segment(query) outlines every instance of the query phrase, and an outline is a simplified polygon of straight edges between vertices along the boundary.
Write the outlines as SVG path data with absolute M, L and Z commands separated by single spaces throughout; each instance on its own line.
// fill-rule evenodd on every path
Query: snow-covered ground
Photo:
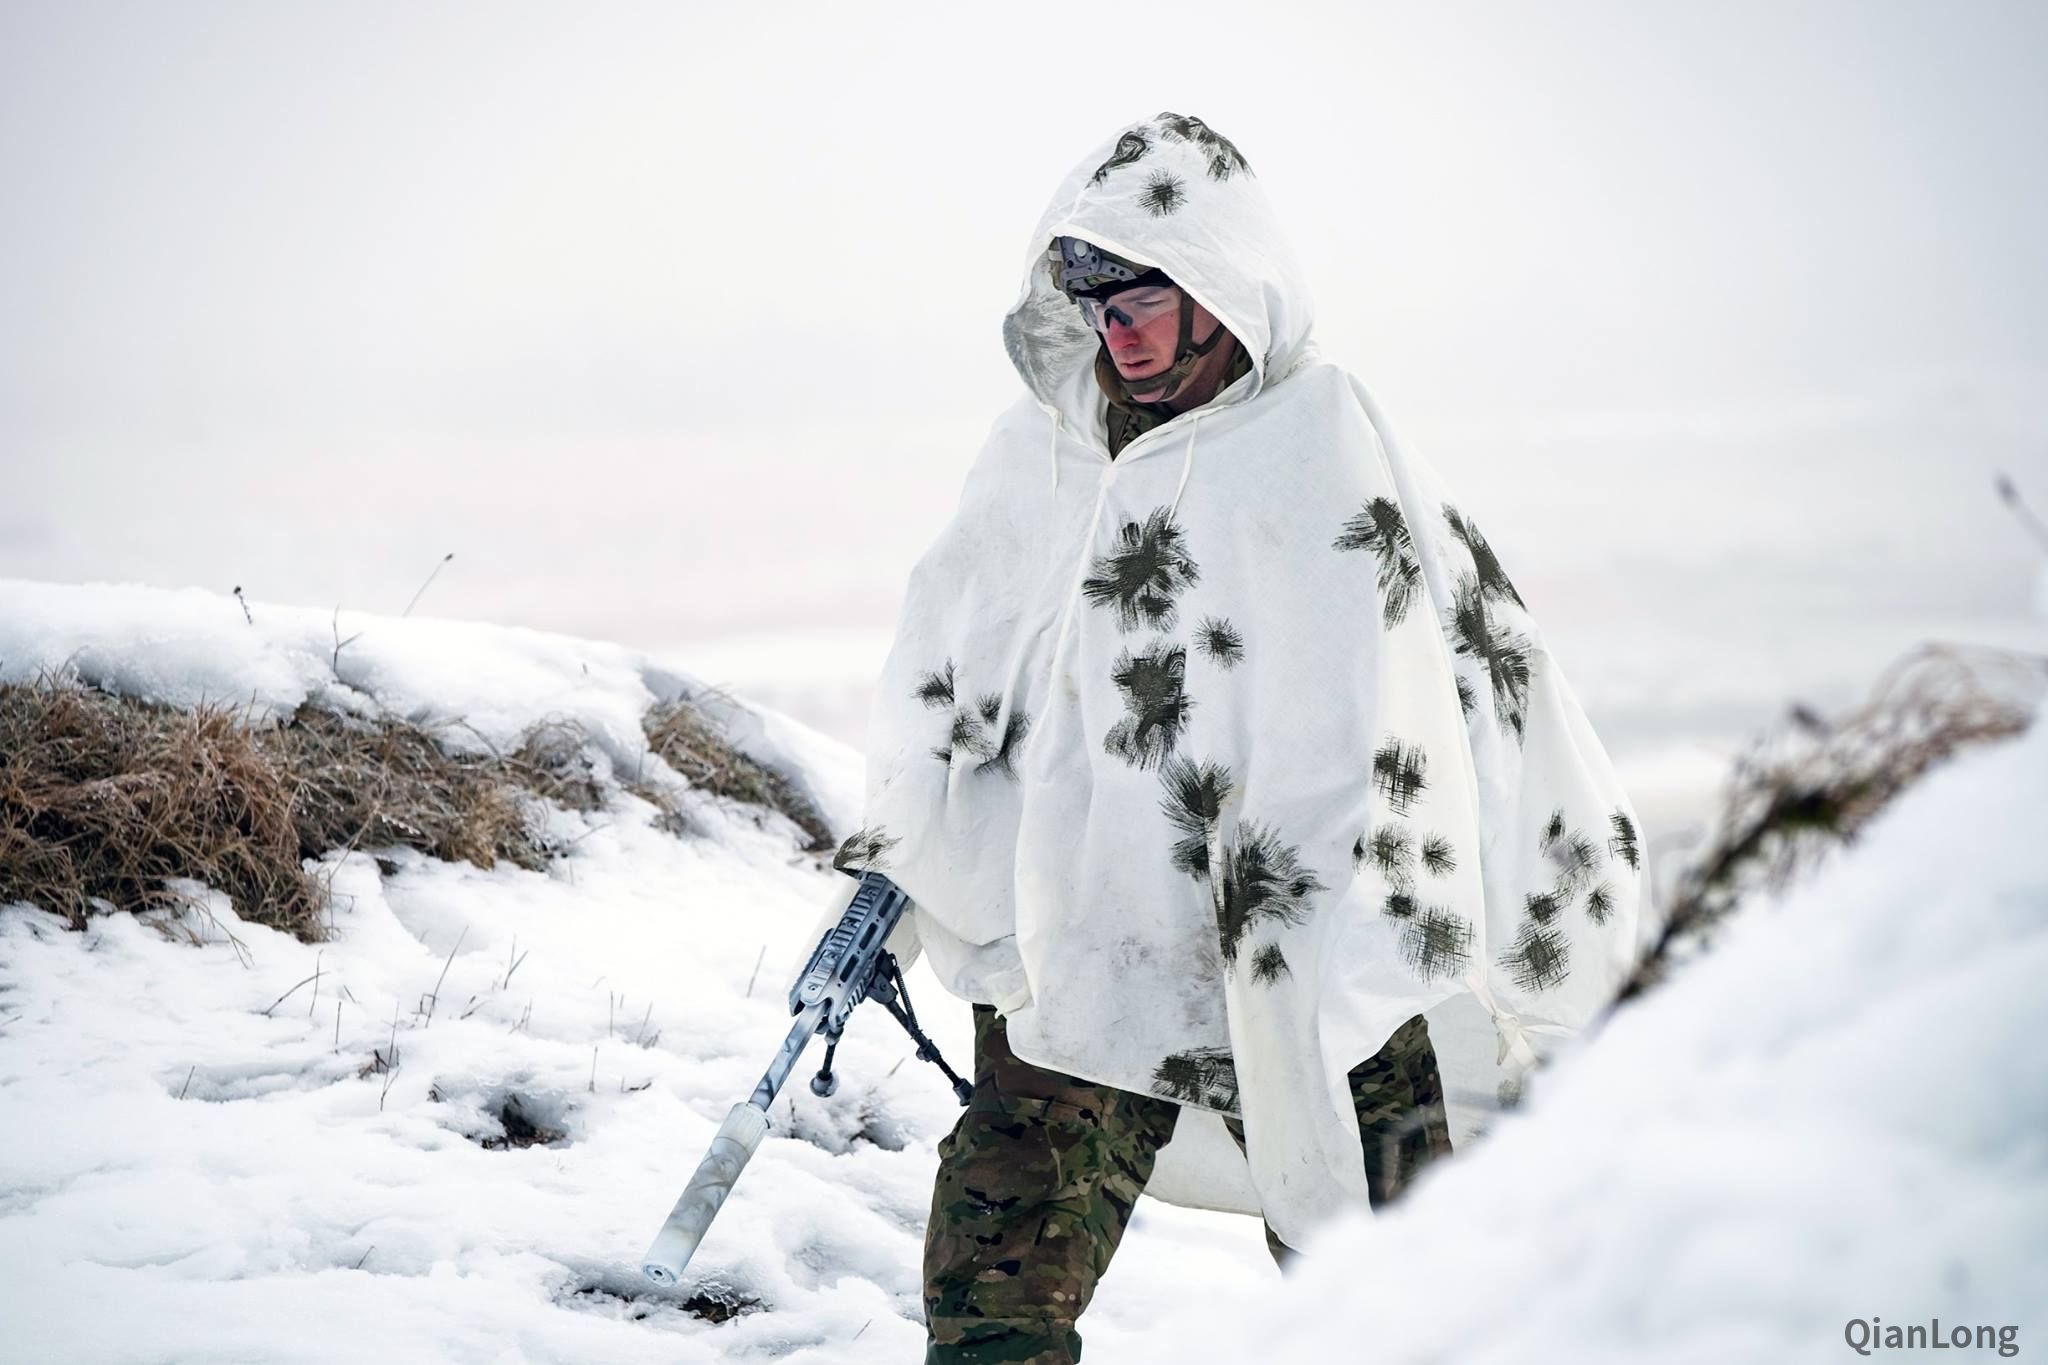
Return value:
M 367 850 L 333 861 L 334 934 L 315 946 L 240 920 L 225 902 L 194 887 L 195 910 L 174 922 L 108 915 L 80 934 L 30 907 L 0 908 L 0 1319 L 0 1360 L 17 1361 L 906 1361 L 922 1351 L 919 1254 L 938 1141 L 958 1111 L 949 1089 L 880 1011 L 858 1015 L 838 1058 L 842 1089 L 821 1101 L 797 1078 L 773 1111 L 774 1128 L 676 1294 L 652 1290 L 637 1263 L 728 1107 L 749 1093 L 788 1026 L 782 992 L 823 906 L 849 883 L 796 851 L 793 828 L 711 804 L 692 811 L 713 835 L 684 842 L 651 827 L 652 807 L 620 794 L 608 811 L 555 817 L 575 850 L 546 873 L 443 863 L 405 850 Z M 218 594 L 0 583 L 0 680 L 21 681 L 66 664 L 88 680 L 177 704 L 231 697 L 287 712 L 301 700 L 467 720 L 498 744 L 543 715 L 579 719 L 616 766 L 638 762 L 640 711 L 694 682 L 667 665 L 612 646 L 509 629 L 343 615 L 337 679 L 330 614 L 235 601 Z M 1275 1275 L 1250 1220 L 1151 1207 L 1092 1323 L 1112 1356 L 1178 1295 Z M 770 715 L 753 727 L 761 751 L 803 764 L 827 809 L 844 825 L 860 772 L 854 755 Z M 967 1014 L 919 968 L 910 979 L 920 1015 L 956 1065 L 969 1061 Z M 549 1145 L 487 1150 L 515 1096 L 518 1117 L 564 1135 Z M 746 1306 L 716 1325 L 680 1306 L 701 1297 Z
M 829 1101 L 792 1082 L 762 1148 L 676 1293 L 651 1290 L 636 1262 L 727 1108 L 750 1089 L 786 1026 L 781 991 L 821 907 L 844 881 L 796 852 L 790 829 L 728 808 L 696 811 L 712 834 L 682 841 L 651 828 L 651 809 L 622 794 L 602 813 L 556 816 L 574 851 L 544 873 L 447 864 L 400 850 L 333 858 L 334 934 L 312 946 L 247 923 L 200 888 L 179 919 L 105 916 L 77 934 L 34 907 L 0 908 L 0 1359 L 30 1361 L 907 1361 L 919 1354 L 918 1253 L 937 1142 L 956 1111 L 950 1092 L 879 1013 L 856 1018 Z M 2015 1324 L 2021 1351 L 2038 1339 L 2048 1243 L 2048 1083 L 2034 1046 L 2048 1030 L 2047 728 L 1939 769 L 1815 879 L 1744 917 L 1718 949 L 1539 1077 L 1528 1102 L 1385 1218 L 1333 1231 L 1319 1260 L 1283 1284 L 1249 1221 L 1147 1203 L 1083 1325 L 1091 1361 L 1796 1360 L 1847 1357 L 1846 1322 Z M 527 631 L 345 614 L 336 633 L 329 616 L 205 593 L 0 583 L 0 680 L 67 665 L 88 680 L 173 702 L 232 697 L 264 710 L 303 701 L 467 720 L 496 743 L 546 715 L 581 720 L 613 767 L 641 762 L 638 717 L 653 701 L 693 691 L 692 662 Z M 732 712 L 754 749 L 803 766 L 836 821 L 858 803 L 853 755 L 769 713 Z M 965 1064 L 965 1012 L 916 971 L 912 995 L 948 1055 Z M 499 1148 L 507 1113 L 562 1136 L 541 1146 Z
M 1283 1294 L 1236 1291 L 1206 1314 L 1201 1332 L 1175 1332 L 1155 1358 L 1200 1361 L 1368 1359 L 1387 1362 L 1784 1362 L 1849 1358 L 1854 1322 L 1877 1324 L 1876 1356 L 1890 1327 L 2012 1327 L 2020 1354 L 2040 1352 L 2048 1308 L 2048 1072 L 2039 1053 L 2048 1022 L 2048 855 L 2048 726 L 2037 724 L 2022 738 L 1958 757 L 1904 794 L 1867 829 L 1857 848 L 1785 896 L 1749 906 L 1717 948 L 1538 1076 L 1527 1104 L 1385 1218 L 1332 1231 Z

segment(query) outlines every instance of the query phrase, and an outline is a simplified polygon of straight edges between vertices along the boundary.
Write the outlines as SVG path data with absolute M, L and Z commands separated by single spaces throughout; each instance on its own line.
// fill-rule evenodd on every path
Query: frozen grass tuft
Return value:
M 2018 735 L 2028 727 L 2048 686 L 2048 657 L 1991 649 L 1928 644 L 1903 658 L 1885 675 L 1864 707 L 1832 722 L 1801 706 L 1792 709 L 1789 727 L 1762 740 L 1735 764 L 1714 836 L 1686 870 L 1666 912 L 1664 924 L 1617 998 L 1622 1003 L 1657 985 L 1677 963 L 1705 948 L 1713 930 L 1752 890 L 1783 887 L 1806 867 L 1833 850 L 1853 843 L 1864 826 L 1931 768 L 1967 748 Z
M 310 938 L 317 936 L 323 897 L 301 866 L 301 835 L 290 774 L 228 707 L 209 705 L 188 711 L 152 706 L 45 679 L 33 684 L 0 686 L 0 903 L 27 901 L 63 916 L 76 929 L 96 910 L 174 908 L 185 901 L 167 880 L 194 878 L 230 896 L 243 917 Z
M 777 811 L 795 823 L 808 839 L 807 852 L 831 851 L 838 842 L 818 810 L 781 775 L 737 749 L 703 711 L 687 702 L 664 703 L 647 712 L 643 726 L 651 749 L 695 788 L 714 796 Z M 673 806 L 658 801 L 666 813 Z
M 604 807 L 608 786 L 593 763 L 590 736 L 576 723 L 551 719 L 528 728 L 508 752 L 399 717 L 367 719 L 304 704 L 286 720 L 254 719 L 235 707 L 208 704 L 189 710 L 143 702 L 46 676 L 32 683 L 0 685 L 0 903 L 29 902 L 59 914 L 78 929 L 94 914 L 183 906 L 176 880 L 199 882 L 229 895 L 241 917 L 312 941 L 322 937 L 325 889 L 303 866 L 337 849 L 410 847 L 444 860 L 540 870 L 563 852 L 546 833 L 546 806 L 588 813 Z M 734 749 L 702 714 L 688 704 L 664 704 L 645 718 L 649 744 L 697 789 L 788 815 L 816 849 L 833 843 L 820 815 L 777 774 Z M 691 832 L 677 793 L 635 787 L 658 804 L 660 828 L 679 836 Z

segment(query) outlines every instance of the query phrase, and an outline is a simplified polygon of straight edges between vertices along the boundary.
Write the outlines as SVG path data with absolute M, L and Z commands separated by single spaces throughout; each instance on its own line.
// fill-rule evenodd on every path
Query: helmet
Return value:
M 1163 270 L 1127 260 L 1076 237 L 1055 237 L 1047 253 L 1054 282 L 1064 295 L 1078 304 L 1082 298 L 1103 298 L 1124 290 L 1148 286 L 1169 286 L 1178 290 L 1178 336 L 1174 364 L 1159 375 L 1147 377 L 1163 386 L 1157 396 L 1147 402 L 1166 402 L 1189 378 L 1196 364 L 1228 334 L 1220 322 L 1205 341 L 1197 343 L 1192 340 L 1193 310 L 1187 296 Z
M 1114 255 L 1080 238 L 1063 236 L 1054 239 L 1048 252 L 1049 262 L 1055 284 L 1070 299 L 1103 291 L 1131 287 L 1139 283 L 1166 283 L 1165 274 L 1155 269 Z

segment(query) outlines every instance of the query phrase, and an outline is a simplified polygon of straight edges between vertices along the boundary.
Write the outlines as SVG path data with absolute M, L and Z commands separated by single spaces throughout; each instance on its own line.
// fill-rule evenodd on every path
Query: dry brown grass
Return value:
M 1792 712 L 1792 729 L 1769 738 L 1736 763 L 1716 833 L 1684 874 L 1667 910 L 1663 927 L 1618 996 L 1617 1005 L 1641 994 L 1664 978 L 1675 963 L 1703 947 L 1712 930 L 1751 890 L 1782 887 L 1815 859 L 1854 840 L 1864 826 L 1929 769 L 1964 748 L 2017 735 L 2030 724 L 2048 681 L 2048 658 L 1995 650 L 1926 645 L 1887 672 L 1865 706 L 1833 723 L 1800 708 Z
M 169 879 L 194 879 L 229 895 L 241 916 L 309 939 L 319 939 L 326 894 L 303 864 L 334 850 L 402 845 L 488 869 L 501 860 L 537 870 L 560 852 L 544 834 L 543 801 L 586 813 L 603 807 L 606 792 L 589 760 L 589 736 L 576 724 L 550 720 L 529 729 L 509 754 L 401 719 L 366 720 L 306 705 L 285 721 L 255 720 L 231 707 L 209 705 L 188 711 L 107 695 L 68 681 L 0 685 L 0 903 L 24 901 L 58 912 L 77 928 L 96 910 L 143 911 L 181 902 Z M 735 752 L 708 721 L 688 706 L 671 705 L 647 717 L 649 744 L 693 784 L 715 795 L 779 810 L 798 823 L 812 843 L 831 841 L 816 813 L 775 773 Z M 689 827 L 677 792 L 637 787 L 662 809 L 661 827 L 682 835 Z
M 322 896 L 300 865 L 301 836 L 294 818 L 294 792 L 286 774 L 230 708 L 209 705 L 188 712 L 125 701 L 70 685 L 45 682 L 0 687 L 0 902 L 29 901 L 64 916 L 77 928 L 99 904 L 136 912 L 180 901 L 164 884 L 168 878 L 195 878 L 229 895 L 244 916 L 310 937 L 316 935 Z
M 837 842 L 820 813 L 785 778 L 736 749 L 704 712 L 688 703 L 663 703 L 647 713 L 643 724 L 650 749 L 697 789 L 719 797 L 778 811 L 800 827 L 808 841 L 805 851 L 820 852 L 832 850 Z
M 406 845 L 450 861 L 468 861 L 487 869 L 502 859 L 533 871 L 545 867 L 553 851 L 538 834 L 529 797 L 539 797 L 580 811 L 599 809 L 603 796 L 582 757 L 583 731 L 572 725 L 551 721 L 529 731 L 513 754 L 463 752 L 442 743 L 431 729 L 397 719 L 369 721 L 302 706 L 289 723 L 270 732 L 265 742 L 292 777 L 302 857 L 316 857 L 332 849 Z

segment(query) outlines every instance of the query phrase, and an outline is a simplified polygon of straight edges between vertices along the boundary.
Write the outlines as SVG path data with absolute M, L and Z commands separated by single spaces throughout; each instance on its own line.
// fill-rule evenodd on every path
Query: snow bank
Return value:
M 1929 775 L 1870 826 L 1857 849 L 1775 903 L 1751 905 L 1716 948 L 1533 1081 L 1531 1102 L 1387 1216 L 1334 1229 L 1283 1293 L 1245 1291 L 1206 1306 L 1199 1329 L 1164 1333 L 1143 1358 L 1156 1361 L 1331 1360 L 1502 1362 L 1775 1361 L 1851 1358 L 1849 1323 L 2016 1326 L 2019 1348 L 2041 1341 L 2048 1252 L 2048 1077 L 2038 1050 L 2048 1028 L 2048 857 L 2048 725 L 2017 740 L 1960 757 Z
M 640 719 L 658 702 L 691 699 L 718 719 L 737 748 L 787 774 L 840 832 L 852 832 L 863 798 L 859 757 L 774 712 L 722 696 L 665 659 L 606 643 L 498 625 L 281 606 L 198 589 L 169 590 L 127 585 L 57 585 L 0 578 L 0 682 L 22 682 L 59 672 L 120 695 L 189 708 L 204 702 L 246 705 L 255 715 L 286 715 L 308 700 L 349 714 L 392 714 L 417 723 L 448 725 L 446 740 L 460 745 L 467 735 L 503 751 L 528 727 L 550 717 L 582 724 L 618 772 L 633 773 L 647 752 Z
M 750 1089 L 787 1026 L 779 987 L 838 879 L 737 811 L 688 842 L 655 831 L 651 809 L 622 794 L 603 812 L 561 815 L 574 851 L 543 873 L 442 863 L 399 849 L 334 859 L 335 937 L 313 946 L 240 921 L 217 896 L 178 919 L 109 915 L 78 934 L 29 906 L 0 910 L 0 1358 L 60 1362 L 904 1362 L 922 1351 L 918 1258 L 937 1142 L 957 1112 L 947 1088 L 880 1014 L 855 1019 L 829 1101 L 793 1082 L 766 1142 L 677 1292 L 640 1282 L 635 1262 L 730 1104 Z M 2039 1338 L 2038 1287 L 2048 1275 L 2048 1082 L 2033 1046 L 2048 1030 L 2047 726 L 2026 737 L 1940 768 L 1869 828 L 1861 845 L 1780 903 L 1750 908 L 1709 954 L 1538 1077 L 1529 1101 L 1382 1219 L 1335 1228 L 1295 1281 L 1279 1283 L 1252 1222 L 1143 1204 L 1083 1326 L 1091 1361 L 1746 1361 L 1847 1358 L 1846 1322 L 2016 1324 L 2022 1346 Z M 496 744 L 545 716 L 573 717 L 630 755 L 645 706 L 696 686 L 682 667 L 608 645 L 458 623 L 343 616 L 338 671 L 330 615 L 213 595 L 0 582 L 0 679 L 55 669 L 171 702 L 235 698 L 280 711 L 307 700 L 469 722 Z M 732 704 L 758 756 L 806 766 L 835 821 L 857 816 L 856 757 L 777 716 Z M 966 1010 L 912 976 L 921 1016 L 956 1063 L 965 1063 Z M 508 1121 L 546 1131 L 542 1145 L 507 1147 Z
M 788 844 L 736 823 L 715 843 L 682 844 L 639 823 L 592 828 L 569 876 L 490 871 L 397 853 L 392 876 L 360 853 L 335 866 L 336 940 L 316 948 L 235 919 L 224 903 L 181 923 L 209 941 L 199 949 L 131 916 L 110 916 L 73 935 L 41 911 L 0 911 L 0 1108 L 16 1120 L 0 1160 L 0 1275 L 11 1358 L 26 1360 L 727 1360 L 846 1340 L 875 1317 L 907 1330 L 917 1311 L 915 1253 L 930 1171 L 852 1136 L 862 1128 L 895 1147 L 942 1122 L 950 1097 L 915 1070 L 884 1079 L 902 1051 L 876 1029 L 848 1040 L 842 1065 L 856 1083 L 829 1102 L 798 1096 L 680 1295 L 643 1297 L 633 1266 L 726 1107 L 751 1089 L 787 1019 L 768 977 L 745 994 L 759 956 L 784 957 L 816 911 L 816 873 L 784 866 Z M 513 1095 L 521 1120 L 562 1134 L 552 1145 L 491 1150 Z M 706 1292 L 763 1307 L 716 1328 L 676 1306 Z
M 0 908 L 0 1359 L 48 1362 L 658 1361 L 903 1362 L 923 1350 L 919 1260 L 938 1140 L 958 1113 L 949 1089 L 881 1012 L 858 1015 L 839 1054 L 840 1093 L 821 1101 L 796 1077 L 772 1113 L 772 1132 L 676 1292 L 641 1280 L 636 1264 L 729 1106 L 749 1093 L 788 1028 L 781 990 L 824 904 L 850 885 L 740 810 L 695 810 L 710 837 L 679 840 L 652 827 L 653 808 L 620 793 L 603 812 L 555 815 L 572 853 L 543 872 L 442 863 L 407 850 L 364 850 L 324 865 L 335 890 L 333 938 L 314 946 L 239 920 L 224 899 L 192 887 L 195 909 L 176 918 L 107 915 L 77 934 L 34 907 Z M 569 717 L 611 737 L 616 767 L 631 750 L 645 706 L 696 686 L 684 670 L 607 645 L 485 626 L 343 615 L 337 672 L 330 614 L 274 607 L 206 593 L 0 583 L 0 678 L 18 681 L 67 666 L 88 681 L 178 704 L 233 698 L 279 712 L 306 700 L 468 723 L 500 746 L 543 716 Z M 1195 1215 L 1156 1210 L 1090 1320 L 1112 1355 L 1139 1336 L 1177 1293 L 1272 1276 L 1248 1219 L 1224 1235 Z M 794 764 L 847 814 L 858 797 L 858 757 L 772 714 L 729 702 L 727 720 L 761 756 Z M 955 1063 L 966 1064 L 967 1011 L 913 971 L 919 1014 Z M 506 1145 L 508 1129 L 543 1143 Z

